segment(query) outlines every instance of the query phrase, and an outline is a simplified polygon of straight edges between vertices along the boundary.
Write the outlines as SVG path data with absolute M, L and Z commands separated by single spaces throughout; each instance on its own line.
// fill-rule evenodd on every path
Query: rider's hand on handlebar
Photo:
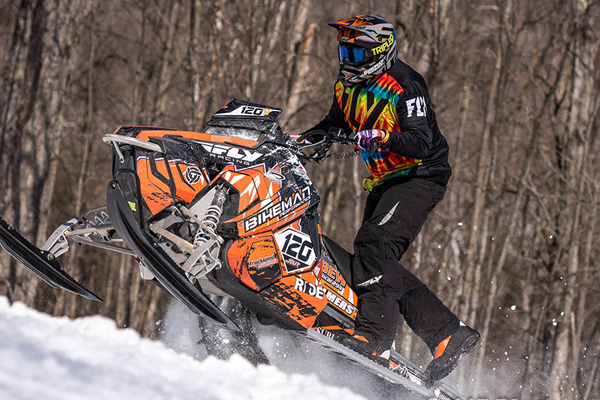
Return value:
M 358 132 L 355 136 L 355 145 L 357 149 L 362 150 L 369 150 L 373 153 L 379 145 L 386 143 L 389 139 L 390 135 L 388 131 L 381 129 L 371 129 Z

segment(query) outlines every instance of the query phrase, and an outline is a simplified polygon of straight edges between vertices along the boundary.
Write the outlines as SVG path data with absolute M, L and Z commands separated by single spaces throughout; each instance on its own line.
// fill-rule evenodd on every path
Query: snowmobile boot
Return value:
M 378 349 L 377 342 L 374 338 L 367 338 L 364 334 L 356 333 L 351 336 L 344 336 L 339 339 L 339 342 L 343 345 L 349 348 L 382 366 L 389 367 L 390 349 L 382 351 Z
M 436 382 L 447 376 L 458 364 L 461 358 L 472 351 L 480 339 L 480 333 L 461 322 L 459 328 L 452 334 L 438 344 L 435 353 L 434 358 L 424 372 L 424 377 L 427 385 L 431 386 Z

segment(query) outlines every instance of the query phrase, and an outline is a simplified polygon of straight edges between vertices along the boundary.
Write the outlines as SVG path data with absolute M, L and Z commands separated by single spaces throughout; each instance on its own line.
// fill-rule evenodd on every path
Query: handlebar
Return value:
M 316 130 L 307 132 L 301 135 L 295 140 L 298 142 L 300 150 L 312 148 L 314 149 L 312 153 L 306 154 L 300 151 L 300 158 L 303 163 L 312 162 L 319 162 L 328 157 L 327 153 L 334 142 L 346 145 L 351 145 L 355 144 L 355 140 L 347 137 L 343 130 L 339 128 L 330 128 L 328 132 L 321 130 Z M 314 139 L 313 138 L 318 140 L 314 142 L 309 139 Z

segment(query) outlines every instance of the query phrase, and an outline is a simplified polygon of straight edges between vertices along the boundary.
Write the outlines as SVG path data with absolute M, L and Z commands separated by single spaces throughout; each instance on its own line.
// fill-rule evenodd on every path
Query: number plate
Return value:
M 290 227 L 275 234 L 276 240 L 280 250 L 284 258 L 284 262 L 288 273 L 305 270 L 311 267 L 316 258 L 314 249 L 309 235 Z

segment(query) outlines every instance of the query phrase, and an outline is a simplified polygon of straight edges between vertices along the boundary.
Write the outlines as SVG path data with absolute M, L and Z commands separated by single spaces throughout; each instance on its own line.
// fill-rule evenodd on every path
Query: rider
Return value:
M 427 345 L 434 356 L 424 375 L 431 383 L 443 378 L 455 368 L 460 358 L 474 348 L 480 336 L 478 332 L 465 325 L 417 278 L 398 262 L 417 235 L 432 209 L 444 196 L 451 171 L 448 161 L 448 144 L 438 127 L 425 82 L 421 75 L 397 58 L 398 49 L 393 25 L 378 16 L 360 15 L 329 23 L 338 30 L 340 68 L 332 105 L 327 116 L 310 131 L 336 127 L 352 133 L 363 160 L 371 175 L 362 182 L 368 192 L 362 225 L 354 242 L 353 285 L 359 297 L 359 310 L 354 335 L 341 338 L 342 343 L 385 365 L 395 336 L 400 312 L 409 326 Z

